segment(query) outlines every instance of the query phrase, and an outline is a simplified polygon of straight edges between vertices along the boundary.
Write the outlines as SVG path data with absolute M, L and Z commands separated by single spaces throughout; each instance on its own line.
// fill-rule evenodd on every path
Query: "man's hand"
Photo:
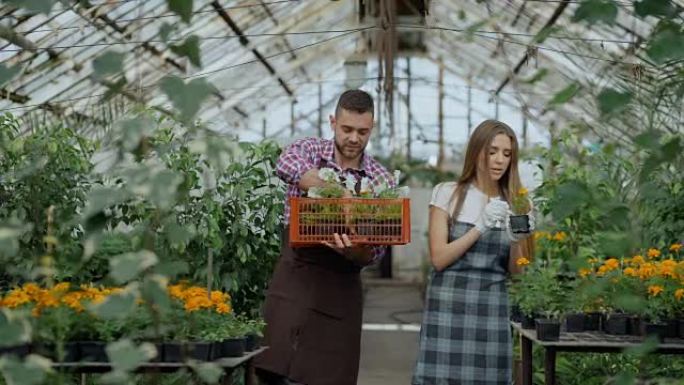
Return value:
M 361 265 L 368 265 L 372 260 L 373 256 L 372 247 L 366 246 L 354 245 L 346 234 L 340 235 L 336 233 L 334 235 L 335 243 L 333 244 L 324 240 L 323 244 L 331 248 L 351 261 Z

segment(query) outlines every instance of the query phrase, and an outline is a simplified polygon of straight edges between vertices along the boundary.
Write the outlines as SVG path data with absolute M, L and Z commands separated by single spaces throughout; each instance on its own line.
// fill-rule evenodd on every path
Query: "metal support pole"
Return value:
M 411 58 L 407 56 L 406 60 L 407 86 L 407 92 L 406 96 L 407 112 L 408 117 L 407 122 L 407 140 L 406 144 L 407 148 L 407 160 L 411 160 L 412 131 L 412 124 L 411 101 Z
M 444 64 L 440 59 L 439 64 L 438 89 L 438 129 L 439 127 L 438 144 L 439 148 L 438 151 L 437 168 L 441 170 L 443 166 L 444 160 L 444 105 L 444 86 L 443 82 L 444 78 Z

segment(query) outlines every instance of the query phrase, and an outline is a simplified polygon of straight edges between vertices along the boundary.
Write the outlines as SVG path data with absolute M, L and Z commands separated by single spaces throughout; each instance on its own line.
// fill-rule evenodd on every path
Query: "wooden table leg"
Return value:
M 520 336 L 521 340 L 522 369 L 522 375 L 523 385 L 533 385 L 533 362 L 532 345 L 532 341 L 521 334 Z
M 244 368 L 244 385 L 256 385 L 256 378 L 254 366 L 252 364 L 251 360 L 250 360 L 245 363 Z
M 545 350 L 545 385 L 555 385 L 556 383 L 555 369 L 556 363 L 556 349 L 552 347 L 547 347 Z

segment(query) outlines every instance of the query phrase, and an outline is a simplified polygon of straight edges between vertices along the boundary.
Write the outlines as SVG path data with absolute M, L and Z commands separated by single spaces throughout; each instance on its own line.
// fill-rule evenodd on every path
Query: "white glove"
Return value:
M 536 222 L 535 217 L 532 210 L 527 213 L 529 220 L 529 226 L 530 230 L 529 233 L 513 233 L 510 222 L 510 216 L 515 214 L 509 210 L 505 217 L 505 226 L 506 232 L 509 238 L 513 242 L 518 242 L 521 240 L 526 238 L 534 231 Z
M 486 205 L 484 210 L 481 215 L 479 220 L 475 223 L 475 227 L 482 233 L 489 229 L 493 228 L 498 225 L 501 226 L 504 224 L 509 211 L 509 206 L 507 202 L 497 199 L 493 199 Z

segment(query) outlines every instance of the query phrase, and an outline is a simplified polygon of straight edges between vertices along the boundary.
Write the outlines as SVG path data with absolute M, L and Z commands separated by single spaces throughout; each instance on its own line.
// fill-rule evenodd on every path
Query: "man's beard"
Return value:
M 344 151 L 344 146 L 338 142 L 337 138 L 336 137 L 334 141 L 337 151 L 343 156 L 349 158 Z M 363 147 L 359 147 L 358 153 L 357 153 L 352 157 L 356 157 L 358 156 L 362 153 L 365 148 Z

